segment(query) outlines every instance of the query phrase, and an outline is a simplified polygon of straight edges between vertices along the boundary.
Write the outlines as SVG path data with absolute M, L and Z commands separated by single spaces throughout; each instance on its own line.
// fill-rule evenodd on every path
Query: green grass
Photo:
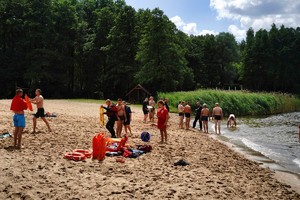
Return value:
M 299 111 L 300 111 L 300 99 L 294 96 L 286 94 L 276 93 L 266 93 L 262 92 L 256 93 L 245 91 L 234 91 L 212 90 L 196 90 L 198 91 L 184 92 L 158 93 L 158 97 L 169 98 L 169 103 L 171 112 L 177 112 L 177 106 L 179 101 L 182 100 L 186 102 L 190 102 L 193 109 L 198 98 L 200 100 L 201 104 L 206 103 L 211 111 L 217 101 L 222 108 L 225 116 L 230 115 L 228 114 L 233 113 L 239 116 L 256 115 L 266 115 Z

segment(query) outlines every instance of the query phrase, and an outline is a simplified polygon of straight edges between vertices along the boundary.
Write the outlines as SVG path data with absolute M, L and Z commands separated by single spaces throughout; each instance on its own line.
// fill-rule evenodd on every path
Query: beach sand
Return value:
M 278 181 L 275 176 L 275 172 L 261 166 L 257 163 L 234 151 L 224 144 L 195 129 L 187 131 L 178 128 L 177 123 L 178 117 L 175 113 L 171 115 L 168 131 L 169 139 L 167 144 L 159 144 L 160 136 L 157 127 L 142 123 L 143 114 L 141 108 L 132 106 L 133 114 L 132 129 L 134 134 L 128 141 L 131 145 L 146 144 L 139 139 L 141 131 L 148 131 L 151 135 L 150 143 L 154 150 L 137 158 L 126 158 L 124 163 L 116 162 L 116 157 L 106 157 L 104 161 L 88 159 L 84 161 L 71 161 L 63 158 L 64 154 L 77 148 L 84 149 L 92 149 L 92 137 L 99 132 L 105 132 L 109 136 L 105 128 L 101 128 L 99 124 L 99 105 L 92 103 L 83 103 L 65 100 L 45 100 L 45 110 L 49 112 L 55 112 L 57 117 L 47 118 L 54 132 L 48 133 L 45 125 L 39 118 L 37 126 L 37 133 L 32 134 L 32 112 L 26 111 L 27 124 L 22 142 L 23 147 L 21 151 L 17 150 L 9 151 L 3 148 L 12 145 L 12 138 L 0 139 L 0 199 L 132 199 L 282 199 L 300 199 L 300 194 L 292 190 L 290 186 Z M 13 132 L 12 114 L 9 110 L 11 100 L 0 100 L 0 132 Z M 180 158 L 191 164 L 187 166 L 173 166 Z

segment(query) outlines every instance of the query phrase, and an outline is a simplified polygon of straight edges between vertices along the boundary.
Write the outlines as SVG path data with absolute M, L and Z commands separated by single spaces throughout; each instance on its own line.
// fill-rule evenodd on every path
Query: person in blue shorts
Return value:
M 23 91 L 22 89 L 17 89 L 16 92 L 16 94 L 11 103 L 10 111 L 11 109 L 14 113 L 13 120 L 15 129 L 14 132 L 14 144 L 13 148 L 16 149 L 21 149 L 21 143 L 23 131 L 26 125 L 25 120 L 24 110 L 28 109 L 27 108 L 27 105 L 25 101 L 22 99 Z

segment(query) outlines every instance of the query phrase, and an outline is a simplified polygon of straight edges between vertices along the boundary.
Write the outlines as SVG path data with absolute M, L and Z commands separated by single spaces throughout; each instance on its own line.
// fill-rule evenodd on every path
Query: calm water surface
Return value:
M 227 121 L 224 119 L 222 126 L 222 135 L 228 138 L 229 142 L 243 148 L 248 148 L 274 161 L 276 168 L 281 170 L 300 174 L 300 145 L 298 137 L 298 126 L 300 123 L 300 112 L 296 112 L 292 113 L 255 118 L 237 118 L 237 128 L 228 129 L 226 126 Z M 214 125 L 210 124 L 211 131 L 213 131 Z

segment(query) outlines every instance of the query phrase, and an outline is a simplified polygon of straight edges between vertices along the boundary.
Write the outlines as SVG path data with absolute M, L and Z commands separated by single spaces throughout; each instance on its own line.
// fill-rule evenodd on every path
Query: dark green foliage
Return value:
M 46 94 L 47 98 L 72 98 L 76 97 L 93 98 L 126 98 L 126 93 L 132 89 L 135 85 L 140 83 L 154 95 L 158 92 L 179 91 L 186 91 L 201 88 L 226 88 L 241 85 L 250 90 L 279 91 L 300 94 L 299 70 L 300 60 L 300 29 L 272 26 L 270 31 L 260 30 L 256 33 L 250 28 L 247 33 L 247 38 L 238 45 L 233 35 L 228 33 L 221 33 L 217 35 L 189 36 L 178 30 L 163 12 L 157 8 L 136 11 L 123 0 L 0 0 L 0 90 L 1 98 L 13 97 L 16 86 L 24 88 L 26 93 L 33 95 L 36 88 L 41 88 Z

